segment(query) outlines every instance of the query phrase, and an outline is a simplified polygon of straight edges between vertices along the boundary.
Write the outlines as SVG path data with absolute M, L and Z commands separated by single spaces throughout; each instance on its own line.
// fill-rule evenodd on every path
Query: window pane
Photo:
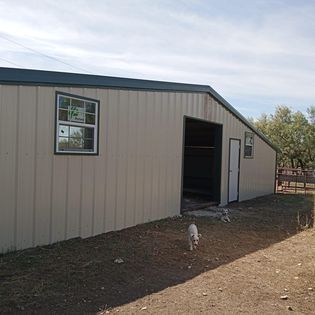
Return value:
M 95 125 L 95 115 L 93 114 L 86 114 L 86 124 L 91 124 Z
M 61 125 L 59 127 L 59 136 L 64 137 L 69 137 L 69 126 Z
M 68 138 L 60 137 L 59 138 L 58 146 L 59 150 L 69 149 L 68 148 Z
M 85 149 L 93 151 L 93 140 L 84 140 L 84 149 Z
M 85 102 L 86 110 L 86 112 L 93 113 L 95 113 L 95 110 L 96 104 L 91 102 Z
M 63 109 L 59 110 L 59 120 L 66 121 L 68 121 L 68 111 L 66 110 L 61 110 Z
M 252 157 L 252 146 L 245 146 L 245 157 Z
M 246 134 L 245 141 L 245 145 L 253 145 L 253 135 L 251 134 Z
M 94 137 L 94 129 L 92 128 L 85 128 L 85 132 L 84 137 L 86 138 L 93 139 Z
M 85 128 L 70 126 L 70 137 L 81 138 L 83 138 L 84 132 L 84 130 Z
M 82 149 L 83 147 L 83 140 L 80 138 L 70 138 L 69 141 L 69 148 L 72 149 Z
M 69 111 L 68 112 L 68 117 L 69 121 L 84 123 L 85 121 L 85 117 L 84 108 L 73 106 L 71 106 Z
M 70 104 L 70 99 L 69 97 L 59 96 L 59 108 L 68 109 Z
M 72 98 L 71 101 L 71 106 L 82 108 L 84 109 L 84 101 Z

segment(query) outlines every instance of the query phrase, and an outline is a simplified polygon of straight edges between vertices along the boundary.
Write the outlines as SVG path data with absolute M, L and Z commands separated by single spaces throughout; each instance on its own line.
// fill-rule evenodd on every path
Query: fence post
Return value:
M 304 195 L 306 195 L 306 185 L 307 175 L 306 177 L 307 172 L 305 170 L 304 172 Z

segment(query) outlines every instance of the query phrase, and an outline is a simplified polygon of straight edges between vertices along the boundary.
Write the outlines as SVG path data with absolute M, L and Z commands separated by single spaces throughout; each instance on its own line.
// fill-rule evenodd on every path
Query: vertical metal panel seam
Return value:
M 84 157 L 80 156 L 80 200 L 79 219 L 79 236 L 83 235 L 82 234 L 82 201 L 83 183 L 83 158 Z
M 146 90 L 143 95 L 142 102 L 143 107 L 142 118 L 142 127 L 144 131 L 143 137 L 142 140 L 143 140 L 141 148 L 142 151 L 140 155 L 142 156 L 143 161 L 142 166 L 143 170 L 142 177 L 142 209 L 142 222 L 146 222 L 148 210 L 146 207 L 147 190 L 146 181 L 147 172 L 148 156 L 149 152 L 148 151 L 148 133 L 147 128 L 148 124 L 147 117 L 147 107 L 148 93 Z
M 156 194 L 156 208 L 155 206 L 156 212 L 159 212 L 160 210 L 160 156 L 158 153 L 156 156 L 156 179 L 157 183 Z M 158 93 L 155 93 L 154 96 L 155 112 L 156 110 L 155 120 L 158 127 L 157 129 L 156 142 L 156 147 L 159 148 L 160 134 L 161 127 L 160 118 L 160 111 L 158 105 L 157 98 L 158 100 Z
M 189 112 L 187 99 L 186 94 L 182 93 L 181 96 L 182 96 L 182 100 L 184 103 L 184 112 L 186 116 L 189 116 Z
M 125 171 L 126 169 L 125 180 L 125 189 L 124 194 L 125 192 L 124 201 L 124 226 L 126 227 L 127 223 L 126 225 L 127 209 L 127 204 L 128 186 L 128 174 L 129 162 L 128 153 L 130 152 L 127 152 L 126 157 L 126 166 Z M 130 91 L 128 91 L 127 96 L 128 100 L 127 105 L 127 109 L 125 114 L 127 115 L 127 120 L 126 118 L 127 124 L 126 129 L 127 131 L 127 133 L 126 138 L 127 136 L 126 145 L 126 150 L 128 150 L 130 138 L 129 133 L 130 135 L 129 128 L 130 126 L 129 121 L 130 103 Z
M 153 188 L 153 184 L 155 177 L 154 175 L 155 173 L 154 169 L 156 165 L 156 161 L 154 152 L 153 147 L 154 149 L 154 141 L 156 138 L 156 136 L 153 136 L 153 140 L 152 138 L 150 142 L 151 146 L 152 161 L 152 165 L 153 171 L 152 169 L 151 184 L 151 191 L 150 210 L 150 219 L 152 220 L 154 217 L 154 207 Z M 154 125 L 154 127 L 155 129 L 156 119 L 155 115 L 156 113 L 155 92 L 153 92 L 152 97 L 152 122 Z
M 51 165 L 51 169 L 50 188 L 50 200 L 49 219 L 49 243 L 53 242 L 52 241 L 52 222 L 53 204 L 53 192 L 54 174 L 54 159 L 55 157 L 53 152 L 52 154 Z M 54 108 L 52 117 L 53 123 L 54 128 L 56 123 L 55 118 L 55 114 L 56 108 Z M 52 92 L 52 100 L 55 96 L 55 90 L 57 89 L 53 89 Z
M 199 102 L 201 109 L 202 115 L 205 120 L 207 119 L 207 115 L 205 114 L 207 114 L 204 100 L 204 95 L 202 94 L 198 94 L 199 96 Z
M 185 114 L 183 106 L 182 98 L 182 94 L 178 92 L 178 98 L 179 104 L 178 108 L 179 116 L 179 123 L 178 127 L 179 137 L 179 149 L 180 147 L 179 154 L 179 158 L 180 164 L 178 170 L 178 191 L 177 191 L 179 194 L 178 198 L 179 204 L 179 213 L 181 213 L 181 210 L 183 198 L 183 184 L 184 164 L 183 160 L 184 150 L 184 129 L 185 131 L 184 122 L 184 116 Z
M 145 222 L 145 217 L 147 221 L 148 220 L 150 211 L 150 209 L 146 209 L 146 198 L 146 194 L 147 192 L 145 188 L 146 188 L 146 181 L 147 167 L 146 167 L 149 162 L 150 158 L 149 146 L 148 143 L 149 137 L 149 133 L 147 129 L 149 124 L 148 123 L 148 116 L 149 118 L 148 109 L 148 94 L 147 90 L 144 94 L 144 130 L 146 130 L 145 134 L 144 143 L 146 147 L 145 149 L 144 147 L 144 157 L 143 184 L 143 217 L 142 221 Z
M 171 141 L 171 132 L 170 134 L 171 126 L 171 93 L 167 93 L 166 96 L 166 118 L 165 116 L 166 122 L 166 152 L 165 159 L 166 163 L 165 172 L 165 200 L 166 216 L 170 216 L 170 212 L 171 204 L 169 196 L 170 177 L 171 175 L 170 165 L 172 154 L 170 153 Z
M 160 196 L 161 192 L 160 188 L 161 174 L 161 157 L 159 154 L 157 157 L 157 170 L 158 174 L 157 179 L 158 183 L 157 188 L 157 202 L 158 206 L 157 208 L 159 212 L 161 211 L 161 207 Z M 159 127 L 159 134 L 161 129 L 161 124 L 162 110 L 158 111 L 157 120 Z M 158 95 L 156 92 L 155 97 L 155 103 L 157 103 L 157 99 Z M 158 139 L 158 142 L 160 142 L 160 139 Z M 159 214 L 158 214 L 159 216 L 161 215 Z M 160 147 L 160 144 L 159 145 Z
M 209 109 L 207 99 L 208 101 L 208 96 L 206 92 L 203 96 L 203 102 L 205 117 L 205 119 L 209 120 Z
M 192 111 L 194 112 L 194 116 L 198 118 L 202 118 L 200 116 L 200 111 L 197 100 L 196 94 L 192 94 L 191 97 L 191 106 L 193 109 Z
M 177 138 L 179 142 L 178 143 L 178 159 L 179 163 L 177 167 L 177 171 L 176 176 L 177 176 L 176 185 L 177 183 L 176 189 L 177 197 L 178 213 L 181 213 L 182 201 L 182 181 L 183 159 L 183 145 L 184 147 L 183 140 L 183 132 L 184 126 L 183 128 L 184 122 L 183 124 L 185 114 L 183 108 L 181 100 L 181 93 L 177 93 L 176 107 L 177 123 Z
M 167 128 L 169 135 L 167 138 L 167 153 L 168 151 L 167 161 L 168 173 L 167 171 L 168 176 L 167 185 L 167 193 L 166 198 L 168 202 L 167 204 L 168 216 L 173 213 L 174 209 L 172 209 L 172 198 L 174 198 L 175 197 L 169 198 L 169 196 L 170 192 L 172 188 L 173 171 L 172 162 L 174 158 L 173 153 L 174 148 L 173 148 L 172 144 L 172 140 L 174 136 L 174 134 L 172 131 L 173 122 L 172 121 L 172 108 L 173 106 L 172 101 L 172 97 L 173 93 L 168 93 L 168 124 Z
M 107 187 L 106 183 L 107 183 L 106 179 L 107 181 L 108 155 L 108 143 L 109 139 L 108 134 L 108 129 L 109 129 L 108 125 L 109 99 L 109 94 L 107 89 L 106 92 L 106 105 L 107 111 L 104 115 L 104 104 L 103 107 L 103 126 L 105 125 L 105 150 L 104 161 L 105 165 L 104 170 L 104 202 L 103 209 L 104 213 L 103 220 L 103 232 L 105 232 L 106 228 L 106 217 L 107 211 L 106 207 L 107 197 Z M 100 112 L 101 114 L 101 110 L 100 108 Z
M 137 187 L 138 161 L 138 150 L 139 138 L 138 140 L 139 131 L 138 129 L 140 128 L 139 123 L 140 110 L 139 101 L 139 92 L 137 91 L 135 92 L 136 96 L 137 108 L 136 107 L 137 112 L 135 125 L 138 127 L 136 127 L 135 138 L 135 144 L 136 148 L 135 153 L 135 176 L 134 180 L 135 188 L 134 192 L 135 194 L 135 205 L 133 213 L 133 225 L 135 225 L 137 216 L 136 211 L 137 213 L 137 194 L 139 187 Z
M 116 161 L 115 166 L 115 178 L 116 176 L 115 183 L 114 204 L 114 212 L 115 210 L 114 219 L 114 228 L 116 231 L 117 227 L 118 204 L 117 200 L 118 196 L 118 183 L 119 179 L 118 177 L 120 162 L 119 142 L 120 130 L 120 119 L 119 115 L 120 111 L 120 91 L 116 89 L 115 93 L 117 93 L 117 97 L 116 100 L 117 104 L 115 106 L 116 111 L 117 109 L 116 135 L 117 135 L 116 139 L 115 150 L 115 157 Z
M 167 217 L 168 213 L 167 205 L 168 201 L 166 199 L 165 201 L 167 194 L 167 174 L 168 176 L 167 169 L 167 150 L 168 140 L 167 127 L 168 127 L 166 118 L 168 115 L 168 105 L 166 100 L 165 102 L 165 95 L 166 94 L 162 93 L 162 97 L 163 111 L 162 118 L 164 121 L 164 138 L 163 136 L 164 143 L 164 147 L 163 164 L 162 164 L 164 167 L 163 171 L 164 175 L 163 176 L 165 181 L 163 186 L 163 190 L 164 202 L 163 201 L 164 212 L 163 216 Z M 165 120 L 166 122 L 166 127 L 165 124 Z M 166 145 L 165 142 L 165 138 L 166 140 Z
M 140 152 L 139 152 L 138 156 L 140 164 L 140 168 L 142 168 L 142 175 L 140 178 L 141 182 L 140 183 L 142 191 L 140 204 L 141 206 L 141 222 L 145 221 L 144 220 L 144 206 L 145 204 L 144 199 L 145 175 L 145 149 L 143 143 L 144 142 L 139 141 L 139 146 L 138 148 Z M 144 118 L 145 116 L 145 111 L 143 114 L 143 111 L 141 102 L 142 100 L 141 96 L 141 92 L 137 92 L 139 93 L 139 109 L 140 109 L 139 113 L 139 117 L 141 121 L 141 127 L 142 129 L 144 124 L 145 125 L 145 117 L 144 120 L 142 115 L 144 114 Z M 146 136 L 145 134 L 144 139 Z M 140 139 L 141 141 L 141 136 Z
M 34 136 L 35 140 L 34 149 L 34 176 L 33 183 L 34 187 L 33 194 L 33 212 L 32 233 L 32 246 L 35 246 L 36 232 L 36 227 L 35 229 L 36 223 L 36 194 L 37 188 L 36 190 L 37 180 L 37 157 L 38 137 L 38 133 L 37 135 L 38 129 L 38 119 L 39 93 L 40 87 L 36 87 L 36 92 L 35 113 L 35 121 Z
M 148 221 L 150 210 L 147 206 L 147 205 L 146 201 L 149 196 L 149 189 L 147 181 L 147 178 L 149 173 L 147 169 L 148 164 L 150 164 L 149 136 L 148 125 L 149 127 L 148 120 L 148 101 L 149 97 L 148 96 L 150 92 L 146 91 L 144 94 L 144 104 L 143 123 L 143 127 L 145 131 L 143 141 L 143 184 L 142 182 L 143 188 L 143 198 L 142 202 L 143 206 L 143 217 L 142 221 L 144 222 Z
M 69 168 L 70 160 L 70 156 L 67 156 L 66 163 L 66 190 L 65 195 L 66 193 L 65 208 L 65 219 L 64 217 L 65 222 L 64 227 L 65 227 L 64 234 L 64 238 L 67 239 L 68 231 L 68 224 L 69 200 L 69 176 L 70 178 L 69 172 L 70 166 Z
M 203 118 L 202 112 L 202 108 L 200 107 L 199 100 L 199 96 L 196 92 L 193 97 L 193 105 L 194 103 L 197 111 L 197 117 L 202 118 Z
M 207 109 L 207 118 L 210 122 L 211 120 L 212 114 L 211 110 L 212 112 L 213 108 L 211 98 L 207 97 L 209 96 L 207 94 L 205 97 L 205 105 Z
M 172 153 L 169 157 L 169 164 L 171 169 L 170 170 L 169 174 L 170 178 L 169 189 L 170 192 L 172 197 L 170 199 L 169 210 L 172 215 L 174 214 L 174 201 L 175 195 L 173 189 L 173 183 L 175 175 L 174 173 L 175 169 L 174 165 L 173 164 L 176 158 L 175 148 L 176 148 L 173 141 L 174 141 L 175 134 L 176 134 L 174 130 L 174 113 L 175 103 L 176 101 L 174 92 L 170 93 L 169 94 L 169 131 L 172 136 L 173 137 L 168 137 L 169 139 L 169 152 L 173 152 Z
M 179 154 L 180 147 L 179 145 L 180 141 L 179 132 L 180 126 L 179 128 L 178 121 L 179 121 L 177 115 L 181 115 L 178 111 L 177 101 L 178 99 L 178 93 L 174 92 L 174 110 L 173 115 L 175 132 L 174 130 L 174 145 L 176 149 L 174 153 L 174 159 L 173 163 L 174 171 L 173 176 L 172 189 L 174 197 L 173 207 L 174 207 L 173 211 L 174 211 L 178 214 L 180 213 L 180 209 L 178 207 L 178 200 L 177 189 L 180 184 L 179 185 L 178 176 L 178 167 L 181 158 Z
M 203 98 L 201 94 L 197 94 L 197 98 L 198 106 L 200 110 L 200 115 L 202 119 L 206 120 L 205 108 L 204 105 Z
M 218 121 L 217 118 L 216 102 L 211 98 L 210 97 L 211 102 L 211 106 L 210 111 L 212 120 L 214 121 Z
M 52 221 L 53 203 L 53 191 L 54 173 L 54 156 L 51 160 L 51 170 L 50 187 L 50 201 L 49 218 L 49 243 L 53 242 L 52 241 Z
M 173 97 L 172 114 L 172 125 L 174 130 L 173 133 L 173 139 L 172 148 L 174 153 L 173 154 L 173 161 L 172 170 L 173 172 L 171 180 L 171 187 L 173 199 L 172 206 L 172 213 L 179 213 L 179 209 L 177 209 L 176 185 L 177 177 L 177 169 L 175 165 L 179 163 L 178 148 L 176 144 L 174 144 L 178 141 L 177 134 L 178 130 L 176 130 L 177 125 L 177 121 L 176 117 L 177 113 L 177 105 L 176 107 L 177 101 L 177 95 L 174 91 L 173 93 Z
M 145 106 L 144 119 L 145 123 L 144 124 L 144 129 L 146 130 L 145 134 L 144 143 L 145 147 L 146 147 L 144 151 L 144 183 L 143 187 L 144 187 L 143 205 L 144 217 L 143 222 L 147 222 L 150 217 L 150 213 L 151 211 L 149 206 L 147 209 L 147 204 L 146 202 L 148 198 L 150 198 L 151 191 L 150 184 L 151 181 L 147 182 L 147 177 L 149 177 L 150 172 L 147 171 L 149 168 L 146 166 L 150 165 L 151 154 L 149 140 L 149 133 L 148 129 L 149 123 L 148 119 L 149 115 L 149 110 L 148 108 L 149 104 L 148 99 L 149 101 L 149 93 L 151 92 L 146 91 L 145 94 L 145 101 L 144 108 Z
M 15 158 L 15 190 L 14 211 L 14 245 L 16 249 L 17 247 L 17 209 L 18 189 L 18 172 L 19 168 L 18 166 L 19 148 L 19 139 L 20 119 L 20 86 L 18 86 L 17 93 L 17 111 L 16 124 L 17 128 L 16 139 L 15 138 L 16 144 L 16 148 L 15 153 L 16 151 Z
M 152 218 L 153 208 L 152 202 L 153 196 L 153 183 L 152 183 L 154 163 L 153 144 L 153 135 L 152 130 L 154 113 L 153 92 L 152 92 L 148 95 L 150 95 L 150 112 L 148 109 L 147 112 L 148 125 L 151 130 L 149 134 L 150 136 L 148 140 L 149 154 L 149 175 L 150 173 L 149 180 L 149 194 L 150 198 L 148 204 L 149 208 L 148 213 L 148 218 L 151 222 Z M 149 122 L 149 118 L 150 116 L 150 120 Z M 149 125 L 152 124 L 151 126 Z
M 180 185 L 178 179 L 178 167 L 180 163 L 181 158 L 179 154 L 180 149 L 179 142 L 180 144 L 179 129 L 180 129 L 178 123 L 179 120 L 181 115 L 178 111 L 178 93 L 174 91 L 173 117 L 173 121 L 174 135 L 173 142 L 172 146 L 174 147 L 173 170 L 172 186 L 173 204 L 173 213 L 180 213 L 180 209 L 178 209 L 178 200 L 177 189 Z

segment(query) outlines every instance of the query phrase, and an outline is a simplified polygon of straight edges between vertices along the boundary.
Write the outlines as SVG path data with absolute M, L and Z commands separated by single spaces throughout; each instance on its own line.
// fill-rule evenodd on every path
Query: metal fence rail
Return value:
M 302 190 L 305 194 L 308 191 L 315 191 L 315 170 L 307 170 L 288 168 L 278 168 L 276 175 L 276 191 L 293 191 L 297 192 Z

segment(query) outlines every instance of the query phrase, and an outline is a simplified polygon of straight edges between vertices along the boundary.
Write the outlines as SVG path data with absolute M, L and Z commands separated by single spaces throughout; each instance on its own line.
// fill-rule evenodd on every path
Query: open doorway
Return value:
M 217 205 L 220 203 L 221 167 L 222 145 L 222 125 L 216 124 L 194 118 L 184 117 L 184 139 L 183 160 L 182 207 L 182 212 L 198 209 L 212 205 Z

